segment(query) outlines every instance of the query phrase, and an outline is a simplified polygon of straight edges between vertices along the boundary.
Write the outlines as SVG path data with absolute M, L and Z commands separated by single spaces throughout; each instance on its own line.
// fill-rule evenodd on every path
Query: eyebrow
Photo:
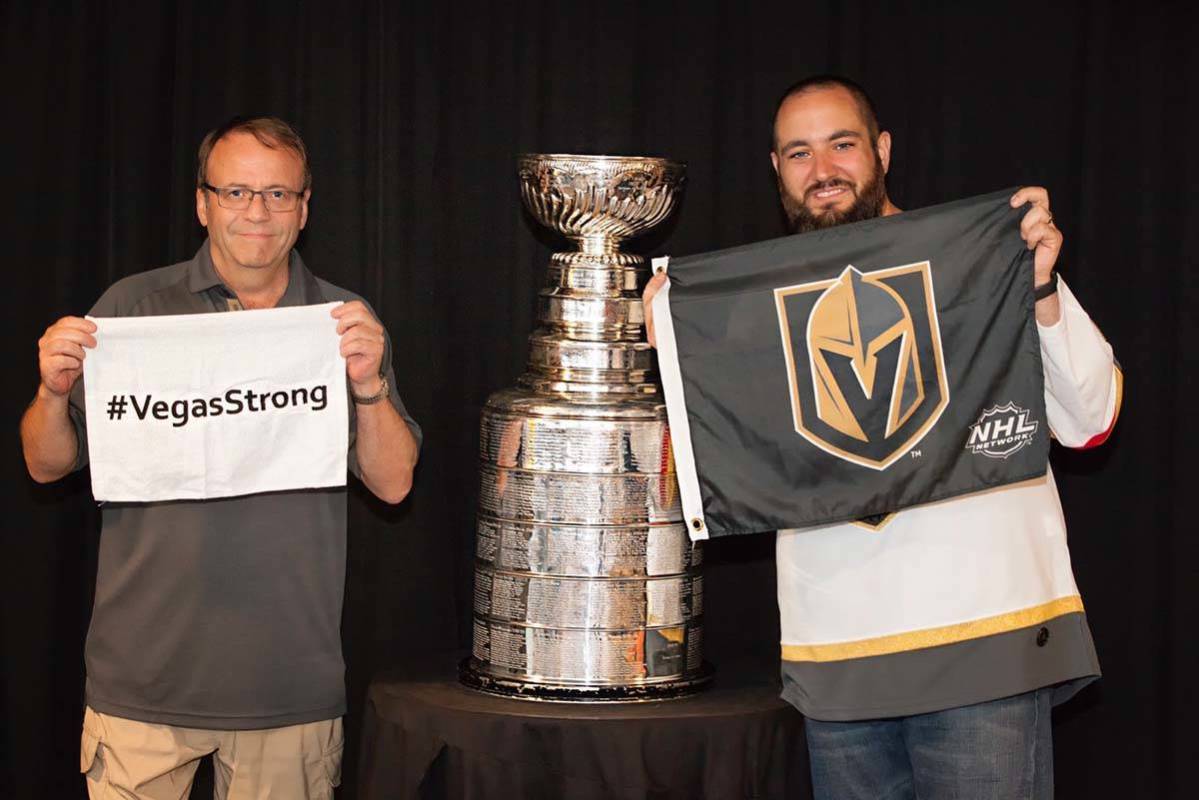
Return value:
M 242 183 L 232 183 L 219 188 L 233 189 L 233 188 L 257 191 L 286 190 L 300 193 L 283 184 L 273 184 L 258 190 L 254 190 L 250 185 Z
M 848 129 L 843 129 L 835 132 L 828 137 L 826 141 L 832 141 L 844 138 L 853 138 L 860 139 L 864 138 L 860 132 Z M 796 139 L 788 142 L 782 146 L 781 150 L 785 151 L 795 147 L 808 146 L 809 144 L 808 140 L 800 139 Z

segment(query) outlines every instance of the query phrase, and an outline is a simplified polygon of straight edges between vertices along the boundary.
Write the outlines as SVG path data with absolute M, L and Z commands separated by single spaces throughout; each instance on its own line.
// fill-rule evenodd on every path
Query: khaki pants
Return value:
M 223 800 L 331 800 L 334 787 L 339 784 L 343 742 L 341 718 L 271 729 L 224 731 L 180 727 L 140 722 L 99 713 L 88 707 L 85 712 L 81 748 L 81 772 L 85 772 L 90 800 L 187 800 L 200 757 L 214 753 L 215 799 Z

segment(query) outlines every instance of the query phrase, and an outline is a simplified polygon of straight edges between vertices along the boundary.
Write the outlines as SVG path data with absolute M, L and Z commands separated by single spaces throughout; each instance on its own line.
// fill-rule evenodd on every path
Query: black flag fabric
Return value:
M 872 220 L 716 252 L 668 260 L 670 281 L 653 301 L 658 346 L 683 511 L 693 539 L 806 527 L 854 519 L 875 526 L 902 508 L 1040 476 L 1046 472 L 1049 435 L 1045 411 L 1041 357 L 1034 313 L 1032 255 L 1020 236 L 1019 223 L 1027 208 L 1010 208 L 1010 190 Z

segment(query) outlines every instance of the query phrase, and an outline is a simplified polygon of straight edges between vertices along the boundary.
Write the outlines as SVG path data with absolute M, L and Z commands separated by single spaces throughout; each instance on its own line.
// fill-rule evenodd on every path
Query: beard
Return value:
M 831 209 L 820 212 L 812 212 L 803 200 L 788 194 L 779 176 L 777 180 L 781 203 L 787 219 L 789 232 L 795 234 L 830 228 L 844 224 L 876 218 L 882 213 L 886 200 L 885 175 L 881 160 L 876 155 L 874 172 L 860 190 L 844 179 L 836 178 L 813 185 L 806 190 L 805 197 L 829 188 L 842 187 L 850 189 L 855 195 L 853 204 L 843 211 Z

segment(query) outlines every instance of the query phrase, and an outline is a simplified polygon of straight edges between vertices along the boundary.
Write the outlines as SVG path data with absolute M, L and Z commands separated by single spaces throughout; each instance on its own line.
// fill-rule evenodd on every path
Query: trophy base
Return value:
M 469 688 L 491 694 L 516 699 L 549 702 L 580 702 L 584 703 L 607 702 L 647 702 L 679 698 L 695 694 L 708 687 L 716 671 L 710 663 L 704 662 L 697 674 L 650 684 L 632 685 L 574 685 L 555 683 L 532 683 L 489 675 L 479 671 L 472 666 L 472 657 L 466 657 L 459 665 L 459 681 Z

